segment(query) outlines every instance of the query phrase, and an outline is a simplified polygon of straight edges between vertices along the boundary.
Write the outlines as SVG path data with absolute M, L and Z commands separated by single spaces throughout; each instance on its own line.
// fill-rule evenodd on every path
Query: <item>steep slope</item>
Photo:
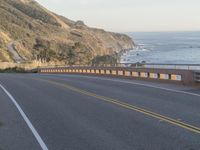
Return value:
M 11 51 L 8 51 L 8 45 L 12 45 L 16 52 L 21 58 L 22 60 L 29 61 L 56 62 L 60 62 L 68 64 L 91 64 L 92 60 L 94 62 L 95 58 L 102 56 L 112 55 L 112 56 L 121 51 L 133 48 L 134 46 L 132 39 L 125 35 L 121 34 L 114 33 L 103 31 L 105 30 L 91 28 L 87 26 L 81 21 L 76 22 L 68 19 L 62 16 L 60 16 L 49 11 L 40 5 L 36 2 L 32 0 L 0 0 L 0 61 L 11 62 L 16 60 Z

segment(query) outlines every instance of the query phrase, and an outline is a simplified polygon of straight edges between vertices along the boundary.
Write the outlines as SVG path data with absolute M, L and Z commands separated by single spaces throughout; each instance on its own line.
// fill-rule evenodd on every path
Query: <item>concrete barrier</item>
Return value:
M 167 82 L 173 82 L 187 84 L 191 84 L 195 83 L 194 75 L 194 71 L 188 70 L 183 70 L 163 69 L 153 69 L 141 68 L 121 67 L 66 67 L 64 68 L 42 68 L 38 69 L 38 72 L 41 73 L 48 73 L 73 74 L 85 74 L 89 75 L 90 74 L 94 75 L 109 76 L 114 76 L 139 79 L 148 80 L 155 80 Z

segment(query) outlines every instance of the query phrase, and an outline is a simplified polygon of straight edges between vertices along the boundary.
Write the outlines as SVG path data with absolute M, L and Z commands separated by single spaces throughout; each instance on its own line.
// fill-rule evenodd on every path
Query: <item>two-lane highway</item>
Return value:
M 149 150 L 200 150 L 200 95 L 163 88 L 158 88 L 147 83 L 147 85 L 136 83 L 133 81 L 126 81 L 118 79 L 102 78 L 74 75 L 51 75 L 29 74 L 0 74 L 0 81 L 1 86 L 0 91 L 0 150 L 38 150 L 42 149 L 57 150 Z

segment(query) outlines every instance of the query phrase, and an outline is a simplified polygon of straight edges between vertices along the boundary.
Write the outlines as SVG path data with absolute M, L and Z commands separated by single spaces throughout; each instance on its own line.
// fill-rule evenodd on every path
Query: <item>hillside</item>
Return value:
M 30 0 L 0 0 L 0 62 L 15 62 L 30 61 L 53 62 L 61 62 L 67 64 L 91 64 L 92 60 L 94 62 L 99 61 L 95 58 L 101 58 L 101 56 L 113 56 L 123 50 L 131 49 L 134 45 L 132 39 L 125 35 L 116 33 L 109 32 L 99 29 L 91 28 L 87 26 L 81 21 L 73 21 L 66 18 L 58 15 L 49 11 L 40 5 L 36 1 Z M 12 51 L 16 51 L 15 53 Z

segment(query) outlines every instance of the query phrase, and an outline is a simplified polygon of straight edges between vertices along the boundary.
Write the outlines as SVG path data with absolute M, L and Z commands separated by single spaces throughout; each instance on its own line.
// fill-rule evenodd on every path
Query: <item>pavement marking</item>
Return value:
M 197 127 L 180 121 L 163 115 L 150 111 L 146 110 L 146 109 L 135 106 L 124 102 L 122 102 L 119 100 L 114 99 L 107 97 L 95 94 L 96 93 L 89 92 L 73 86 L 66 84 L 61 83 L 54 81 L 38 78 L 32 78 L 35 80 L 41 81 L 55 85 L 60 86 L 72 91 L 82 94 L 92 97 L 93 97 L 99 100 L 104 101 L 109 103 L 114 104 L 123 108 L 127 108 L 126 109 L 135 111 L 143 114 L 147 116 L 149 116 L 155 118 L 159 120 L 162 120 L 166 122 L 180 127 L 190 131 L 196 133 L 200 134 L 200 128 Z
M 200 94 L 198 94 L 190 92 L 183 91 L 172 89 L 161 87 L 153 85 L 146 84 L 133 82 L 128 81 L 124 81 L 115 79 L 108 79 L 104 78 L 100 77 L 102 78 L 96 77 L 94 77 L 90 76 L 92 77 L 86 76 L 81 76 L 79 77 L 88 78 L 92 78 L 102 80 L 108 81 L 112 81 L 117 82 L 130 84 L 142 86 L 147 87 L 158 89 L 159 89 L 171 92 L 179 93 L 195 96 L 200 97 Z M 56 75 L 52 74 L 52 76 L 58 76 L 58 77 L 62 75 Z M 46 76 L 48 75 L 43 75 Z M 62 76 L 64 76 L 63 74 Z
M 0 87 L 7 95 L 16 107 L 20 113 L 26 123 L 35 137 L 40 146 L 41 146 L 42 150 L 48 150 L 47 146 L 46 145 L 36 130 L 26 115 L 22 109 L 14 98 L 3 86 L 3 85 L 0 84 Z

